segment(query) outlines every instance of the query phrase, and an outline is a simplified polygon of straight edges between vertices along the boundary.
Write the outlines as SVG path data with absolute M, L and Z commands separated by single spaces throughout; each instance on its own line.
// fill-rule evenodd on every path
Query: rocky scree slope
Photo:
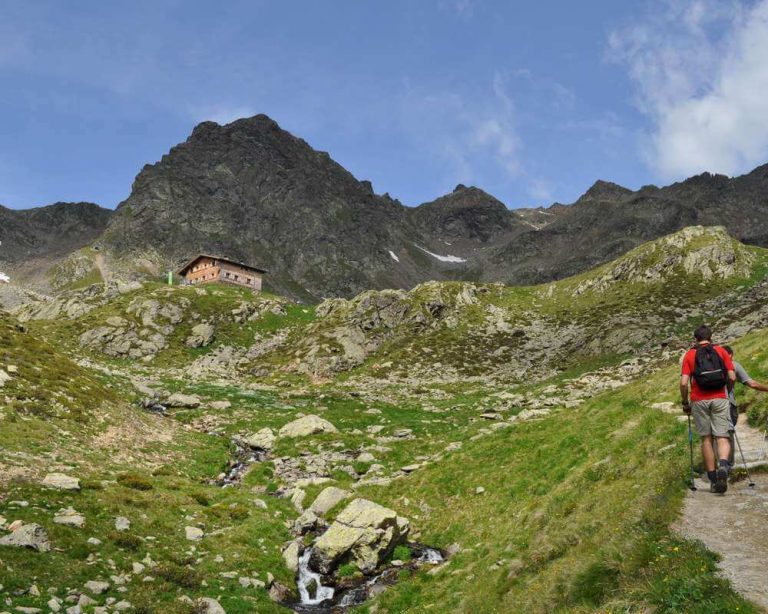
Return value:
M 498 284 L 445 283 L 429 282 L 407 292 L 399 290 L 369 291 L 353 299 L 329 299 L 316 308 L 317 319 L 275 355 L 260 359 L 263 366 L 273 364 L 317 376 L 358 368 L 358 372 L 381 378 L 420 378 L 449 381 L 474 377 L 497 377 L 507 382 L 553 375 L 553 371 L 608 355 L 621 355 L 658 347 L 662 343 L 685 343 L 693 323 L 701 319 L 731 324 L 729 314 L 739 309 L 742 319 L 749 313 L 762 314 L 767 300 L 761 279 L 765 272 L 766 254 L 762 249 L 745 246 L 729 236 L 723 228 L 694 227 L 644 245 L 610 264 L 570 279 L 532 287 L 509 287 Z M 754 315 L 751 321 L 757 325 L 765 315 Z
M 462 282 L 426 282 L 407 292 L 403 290 L 369 290 L 352 299 L 329 299 L 314 308 L 268 295 L 255 295 L 233 286 L 172 287 L 140 282 L 99 284 L 52 299 L 33 301 L 15 310 L 15 315 L 36 331 L 91 359 L 141 360 L 158 368 L 185 368 L 190 374 L 209 375 L 239 372 L 270 378 L 292 373 L 322 379 L 349 372 L 353 377 L 395 381 L 524 381 L 549 377 L 558 371 L 602 359 L 686 343 L 692 326 L 705 319 L 733 338 L 762 325 L 768 318 L 768 291 L 763 278 L 768 260 L 763 249 L 746 246 L 731 238 L 723 228 L 692 227 L 643 246 L 592 272 L 538 286 L 520 287 Z

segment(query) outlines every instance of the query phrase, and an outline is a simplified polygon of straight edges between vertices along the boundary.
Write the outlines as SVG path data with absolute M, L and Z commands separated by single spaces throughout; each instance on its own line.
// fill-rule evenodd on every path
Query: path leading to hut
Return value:
M 736 591 L 768 612 L 768 573 L 766 565 L 768 561 L 768 473 L 752 473 L 756 487 L 750 488 L 746 479 L 730 484 L 726 495 L 717 495 L 709 492 L 709 482 L 705 480 L 696 480 L 697 491 L 689 491 L 685 501 L 681 517 L 673 527 L 686 538 L 698 540 L 722 557 L 719 566 Z M 746 415 L 741 415 L 737 430 L 747 463 L 752 467 L 768 464 L 763 432 L 746 425 Z M 744 467 L 737 449 L 736 454 L 737 466 Z

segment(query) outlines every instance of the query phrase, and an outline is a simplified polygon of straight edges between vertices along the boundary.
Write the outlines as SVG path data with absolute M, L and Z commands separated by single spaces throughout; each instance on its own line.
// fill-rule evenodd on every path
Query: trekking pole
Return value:
M 697 490 L 694 480 L 693 453 L 693 434 L 691 424 L 691 416 L 689 413 L 688 418 L 688 434 L 690 453 L 690 490 L 695 491 Z
M 734 432 L 734 438 L 737 444 L 747 476 L 748 480 L 748 485 L 750 488 L 754 488 L 755 484 L 752 479 L 744 456 L 736 430 L 734 429 L 733 434 Z

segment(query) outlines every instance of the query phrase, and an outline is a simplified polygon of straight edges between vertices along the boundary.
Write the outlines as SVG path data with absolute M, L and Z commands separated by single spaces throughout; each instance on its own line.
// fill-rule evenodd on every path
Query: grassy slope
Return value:
M 407 578 L 362 609 L 395 612 L 452 611 L 502 612 L 597 611 L 643 612 L 650 606 L 661 612 L 754 611 L 715 576 L 715 558 L 700 547 L 671 536 L 666 528 L 677 512 L 685 490 L 686 442 L 684 428 L 675 418 L 646 408 L 651 402 L 675 399 L 675 365 L 644 381 L 599 396 L 577 409 L 558 412 L 542 420 L 520 423 L 476 441 L 469 440 L 486 424 L 476 419 L 478 409 L 492 407 L 494 398 L 479 384 L 445 388 L 452 394 L 443 400 L 406 395 L 396 387 L 378 389 L 379 400 L 352 397 L 335 384 L 315 388 L 256 391 L 234 386 L 169 382 L 167 387 L 232 401 L 231 409 L 215 414 L 225 435 L 253 431 L 265 425 L 278 427 L 301 413 L 319 413 L 338 426 L 342 434 L 279 442 L 275 455 L 312 451 L 339 441 L 352 450 L 372 442 L 363 430 L 371 424 L 386 424 L 385 434 L 402 427 L 412 428 L 418 440 L 387 443 L 391 452 L 375 454 L 388 472 L 460 440 L 463 448 L 387 487 L 366 487 L 363 494 L 410 517 L 424 543 L 444 547 L 457 541 L 464 549 L 434 575 L 423 572 Z M 42 607 L 52 586 L 64 597 L 66 588 L 130 571 L 131 563 L 149 555 L 161 565 L 130 581 L 125 595 L 111 589 L 108 595 L 131 600 L 140 612 L 190 612 L 190 608 L 176 600 L 181 594 L 218 596 L 228 613 L 281 611 L 261 589 L 242 589 L 235 579 L 222 578 L 222 571 L 265 578 L 268 571 L 289 585 L 291 581 L 278 550 L 289 534 L 283 522 L 296 516 L 288 501 L 264 494 L 278 486 L 268 463 L 256 466 L 239 489 L 221 489 L 206 483 L 227 465 L 229 439 L 173 428 L 172 437 L 147 439 L 139 453 L 117 454 L 127 442 L 116 441 L 113 448 L 94 450 L 69 470 L 84 479 L 86 487 L 80 494 L 41 490 L 36 481 L 16 480 L 0 497 L 0 515 L 42 523 L 59 549 L 49 554 L 3 549 L 0 582 L 8 594 L 36 583 L 45 597 L 21 596 L 13 604 Z M 71 396 L 86 385 L 106 396 L 128 390 L 120 379 L 89 375 L 30 336 L 24 338 L 29 383 L 42 373 L 47 379 L 39 394 Z M 64 414 L 51 421 L 16 409 L 14 422 L 3 421 L 3 440 L 22 449 L 29 433 L 43 433 L 35 442 L 53 449 L 58 440 L 47 435 L 79 429 L 78 422 Z M 116 313 L 123 315 L 129 295 L 76 323 L 34 323 L 33 327 L 66 345 L 82 329 Z M 746 367 L 762 378 L 768 372 L 767 333 L 752 334 L 735 346 Z M 154 421 L 117 401 L 109 401 L 98 428 L 107 428 L 124 411 L 160 430 L 176 421 Z M 88 517 L 86 529 L 75 529 L 52 524 L 53 512 L 70 504 Z M 197 311 L 230 309 L 240 298 L 226 293 L 213 295 L 209 306 L 191 296 Z M 203 526 L 209 535 L 194 546 L 183 538 L 185 525 Z M 8 328 L 1 349 L 16 362 L 17 333 Z M 126 536 L 112 530 L 115 515 L 129 516 L 133 524 Z M 91 390 L 77 404 L 89 424 L 97 412 L 87 403 Z M 192 422 L 210 411 L 177 411 L 178 422 Z M 192 355 L 175 343 L 169 361 L 188 360 Z M 522 305 L 534 299 L 531 289 L 513 289 Z M 352 479 L 341 471 L 332 472 L 339 485 L 349 486 Z M 280 327 L 285 320 L 279 318 L 253 326 Z M 298 323 L 313 316 L 302 308 L 294 315 Z M 15 508 L 9 501 L 30 500 L 29 508 Z M 252 504 L 255 496 L 267 501 L 267 511 Z M 105 542 L 100 547 L 86 544 L 91 535 Z M 378 417 L 363 412 L 370 406 L 383 412 Z M 40 356 L 51 357 L 44 369 L 38 369 Z M 475 495 L 477 485 L 486 488 L 485 494 Z M 308 501 L 319 491 L 317 487 L 308 491 Z M 54 377 L 60 368 L 68 374 Z
M 462 612 L 643 611 L 651 605 L 665 612 L 696 612 L 753 611 L 752 607 L 731 592 L 726 583 L 714 575 L 716 559 L 702 548 L 671 535 L 666 528 L 675 517 L 685 491 L 687 441 L 684 427 L 671 416 L 646 408 L 651 402 L 674 399 L 675 367 L 658 372 L 648 381 L 603 394 L 576 410 L 567 410 L 542 420 L 518 424 L 450 455 L 445 461 L 397 482 L 396 486 L 376 493 L 378 499 L 419 520 L 424 542 L 445 547 L 456 541 L 465 549 L 436 575 L 420 574 L 385 593 L 378 602 L 382 612 L 418 612 L 430 609 Z M 486 489 L 485 495 L 474 494 L 478 485 Z
M 455 440 L 465 441 L 463 448 L 386 488 L 367 487 L 363 494 L 408 516 L 420 532 L 420 542 L 445 547 L 457 541 L 463 549 L 441 572 L 405 577 L 376 601 L 380 612 L 468 611 L 497 612 L 542 612 L 641 611 L 652 605 L 660 612 L 693 612 L 754 611 L 715 576 L 715 558 L 700 547 L 671 536 L 666 527 L 675 516 L 685 490 L 686 442 L 684 426 L 671 416 L 646 408 L 652 402 L 674 399 L 674 365 L 645 381 L 599 396 L 578 409 L 561 411 L 545 419 L 521 423 L 476 441 L 468 440 L 478 429 L 459 418 L 477 398 L 454 398 L 443 403 L 461 407 L 450 418 L 424 413 L 415 403 L 407 407 L 377 403 L 393 427 L 409 426 L 420 431 L 420 443 L 403 442 L 381 460 L 393 468 Z M 188 434 L 173 442 L 178 454 L 158 470 L 132 470 L 153 488 L 142 492 L 115 480 L 120 473 L 90 475 L 87 489 L 78 494 L 52 494 L 23 482 L 6 492 L 6 500 L 27 499 L 34 505 L 19 511 L 0 503 L 3 516 L 38 521 L 50 528 L 55 544 L 63 550 L 46 556 L 24 551 L 4 551 L 5 570 L 0 566 L 0 583 L 8 587 L 28 587 L 33 580 L 42 588 L 82 585 L 85 580 L 111 575 L 110 558 L 121 573 L 149 553 L 162 567 L 145 573 L 156 579 L 147 583 L 134 579 L 126 596 L 144 612 L 186 612 L 188 607 L 174 601 L 179 594 L 219 596 L 228 612 L 279 611 L 262 590 L 244 588 L 218 574 L 227 570 L 264 579 L 268 571 L 289 584 L 291 579 L 280 560 L 279 545 L 289 537 L 282 521 L 295 515 L 286 500 L 249 492 L 269 489 L 273 481 L 269 465 L 256 466 L 240 489 L 220 489 L 203 483 L 221 469 L 227 457 L 225 439 Z M 234 402 L 232 426 L 280 425 L 310 406 L 343 429 L 341 440 L 352 448 L 366 439 L 349 432 L 374 420 L 361 412 L 364 404 L 328 389 L 323 397 L 310 393 L 294 397 L 290 404 L 273 393 L 253 394 L 207 389 L 215 397 L 227 396 Z M 82 531 L 50 524 L 52 511 L 69 505 L 86 514 L 89 526 Z M 207 532 L 223 529 L 221 534 L 207 538 L 193 551 L 183 537 L 184 525 L 203 525 Z M 282 443 L 277 455 L 311 449 L 337 438 L 326 436 Z M 127 515 L 133 522 L 129 538 L 111 530 L 114 515 Z M 95 548 L 84 543 L 88 536 L 98 536 L 105 544 Z M 255 495 L 267 500 L 267 511 L 252 506 Z M 743 341 L 744 346 L 765 341 L 764 335 Z M 14 603 L 36 605 L 40 600 L 27 597 Z M 97 557 L 93 565 L 83 564 L 91 552 Z M 350 482 L 341 473 L 334 475 L 343 486 Z M 220 552 L 226 560 L 220 565 L 213 560 Z M 485 494 L 475 495 L 476 486 L 484 486 Z

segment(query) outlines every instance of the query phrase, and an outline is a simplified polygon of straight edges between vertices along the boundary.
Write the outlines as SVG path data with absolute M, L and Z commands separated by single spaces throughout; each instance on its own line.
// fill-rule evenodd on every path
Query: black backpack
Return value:
M 727 381 L 727 372 L 723 361 L 713 345 L 709 344 L 708 345 L 697 347 L 695 357 L 695 366 L 693 376 L 699 388 L 706 390 L 719 390 L 725 388 Z

